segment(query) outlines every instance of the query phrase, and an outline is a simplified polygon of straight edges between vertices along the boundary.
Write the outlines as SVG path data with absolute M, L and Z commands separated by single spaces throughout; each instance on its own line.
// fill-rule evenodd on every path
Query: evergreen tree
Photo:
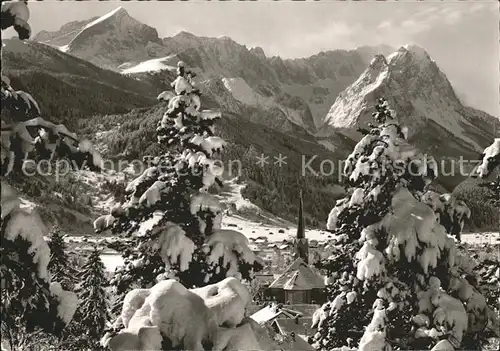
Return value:
M 164 92 L 157 97 L 166 104 L 167 109 L 157 129 L 158 140 L 168 148 L 168 152 L 153 159 L 143 174 L 128 184 L 126 188 L 128 202 L 113 209 L 109 215 L 98 218 L 94 224 L 97 231 L 109 228 L 118 233 L 124 233 L 126 239 L 122 248 L 125 265 L 119 268 L 111 282 L 121 294 L 133 286 L 148 287 L 157 281 L 171 277 L 177 277 L 183 285 L 189 288 L 219 281 L 229 275 L 249 279 L 252 272 L 262 267 L 257 258 L 248 247 L 248 240 L 240 233 L 221 229 L 223 207 L 216 196 L 208 193 L 222 184 L 221 177 L 223 169 L 216 157 L 224 150 L 225 142 L 214 134 L 214 122 L 222 117 L 219 111 L 201 110 L 200 91 L 194 87 L 195 73 L 187 69 L 183 62 L 179 62 L 175 81 L 171 85 L 176 93 Z
M 451 234 L 460 229 L 470 212 L 463 202 L 457 201 L 448 194 L 440 195 L 425 189 L 437 175 L 437 166 L 432 158 L 421 154 L 406 142 L 407 132 L 395 121 L 394 114 L 384 99 L 380 99 L 373 115 L 378 125 L 371 125 L 348 158 L 344 169 L 348 196 L 338 201 L 329 216 L 327 228 L 335 236 L 331 259 L 322 262 L 321 266 L 328 271 L 328 301 L 316 313 L 315 325 L 319 330 L 310 341 L 318 350 L 328 350 L 346 345 L 361 350 L 428 349 L 453 350 L 457 348 L 478 349 L 487 336 L 489 323 L 496 323 L 496 318 L 478 289 L 477 277 L 473 271 L 474 263 Z
M 490 254 L 484 259 L 474 268 L 480 277 L 479 281 L 487 301 L 491 305 L 496 307 L 496 313 L 500 318 L 500 291 L 499 287 L 500 279 L 500 263 L 498 259 L 498 249 L 490 247 L 481 248 L 481 254 Z M 486 179 L 494 175 L 494 172 L 500 168 L 500 138 L 496 138 L 492 144 L 484 150 L 481 164 L 476 171 L 481 179 Z M 497 173 L 493 180 L 489 181 L 484 184 L 491 192 L 487 200 L 491 202 L 498 210 L 500 207 L 500 174 Z M 500 221 L 497 226 L 500 230 Z
M 477 170 L 479 177 L 484 179 L 489 177 L 493 173 L 495 169 L 500 168 L 500 138 L 496 138 L 492 144 L 483 151 L 482 157 L 482 161 Z M 491 196 L 488 200 L 498 207 L 500 207 L 500 173 L 495 178 L 485 185 L 492 191 Z
M 48 231 L 40 217 L 34 210 L 21 205 L 18 191 L 8 183 L 14 178 L 18 183 L 24 179 L 23 165 L 29 157 L 36 158 L 44 156 L 72 159 L 91 159 L 90 165 L 95 165 L 101 160 L 89 142 L 82 142 L 62 125 L 57 125 L 44 119 L 36 101 L 29 93 L 14 90 L 10 84 L 10 79 L 2 75 L 1 80 L 2 126 L 2 134 L 0 160 L 1 172 L 1 224 L 0 233 L 1 243 L 0 254 L 2 261 L 0 268 L 1 294 L 1 313 L 2 341 L 7 340 L 11 349 L 30 349 L 35 336 L 46 332 L 58 334 L 71 320 L 77 305 L 76 295 L 63 289 L 59 283 L 52 281 L 48 269 L 50 250 L 44 239 Z M 28 24 L 29 12 L 25 1 L 1 1 L 2 31 L 11 27 L 16 30 L 20 39 L 29 38 L 31 29 Z
M 52 229 L 49 244 L 51 254 L 48 268 L 51 273 L 53 280 L 59 282 L 65 290 L 73 290 L 74 286 L 75 276 L 76 271 L 70 264 L 69 258 L 66 252 L 66 245 L 64 241 L 62 232 L 58 226 L 54 226 Z
M 100 252 L 95 246 L 85 264 L 79 277 L 81 282 L 78 289 L 80 303 L 76 313 L 75 320 L 78 325 L 77 331 L 81 331 L 81 335 L 74 335 L 90 349 L 95 350 L 99 348 L 99 341 L 103 334 L 106 324 L 109 319 L 107 294 L 105 288 L 108 284 L 105 274 L 105 268 L 100 256 Z
M 492 191 L 492 193 L 489 199 L 497 208 L 500 208 L 500 176 L 498 176 L 488 184 L 488 188 Z
M 492 144 L 483 151 L 481 163 L 477 169 L 477 174 L 478 172 L 479 177 L 484 178 L 488 177 L 494 170 L 500 166 L 500 138 L 496 138 Z

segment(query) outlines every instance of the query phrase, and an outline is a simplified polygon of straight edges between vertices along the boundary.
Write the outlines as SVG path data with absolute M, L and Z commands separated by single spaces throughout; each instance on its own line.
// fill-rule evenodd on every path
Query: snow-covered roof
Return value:
M 316 288 L 325 288 L 324 281 L 320 274 L 312 267 L 308 265 L 300 258 L 298 258 L 287 268 L 285 272 L 278 277 L 270 286 L 270 288 L 281 288 L 285 290 L 310 290 Z
M 305 334 L 310 335 L 314 334 L 316 331 L 311 328 L 312 322 L 312 318 L 308 317 L 308 318 L 299 317 L 298 325 L 295 319 L 283 318 L 278 318 L 273 321 L 278 324 L 280 329 L 285 333 L 289 334 L 293 332 L 297 335 L 301 334 Z
M 274 319 L 279 317 L 294 318 L 298 316 L 302 316 L 301 312 L 286 308 L 280 306 L 276 304 L 274 304 L 265 307 L 251 315 L 250 318 L 251 318 L 261 325 Z
M 295 339 L 286 341 L 282 346 L 286 346 L 282 348 L 282 350 L 293 351 L 315 351 L 315 348 L 311 345 L 305 340 L 305 335 L 304 337 L 299 334 L 295 333 Z M 276 323 L 281 334 L 285 335 L 289 335 L 292 333 L 287 331 L 282 328 L 282 321 L 284 320 L 280 319 L 282 320 L 275 320 L 274 324 L 275 323 Z
M 274 275 L 272 274 L 257 274 L 254 276 L 254 280 L 256 280 L 260 282 L 261 283 L 269 283 L 269 284 L 273 282 L 274 280 Z

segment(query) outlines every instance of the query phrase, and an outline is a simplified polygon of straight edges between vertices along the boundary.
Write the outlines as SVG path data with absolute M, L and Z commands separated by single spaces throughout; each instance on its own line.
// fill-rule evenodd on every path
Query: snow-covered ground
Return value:
M 257 223 L 253 223 L 246 220 L 239 216 L 227 216 L 223 222 L 223 227 L 236 229 L 230 225 L 238 225 L 237 230 L 249 238 L 256 238 L 260 236 L 267 237 L 269 243 L 286 239 L 288 240 L 295 236 L 296 228 L 286 228 L 283 233 L 278 233 L 282 227 L 270 225 L 261 225 Z M 491 245 L 500 244 L 500 233 L 488 232 L 490 233 L 483 233 L 465 234 L 461 237 L 463 241 L 472 245 L 490 244 Z M 101 258 L 108 272 L 114 272 L 115 268 L 123 263 L 123 260 L 119 253 L 107 250 L 101 254 Z M 306 237 L 310 240 L 316 240 L 320 241 L 328 239 L 327 232 L 319 230 L 306 230 Z M 66 237 L 67 242 L 70 238 L 74 242 L 82 242 L 83 237 Z M 88 238 L 88 243 L 98 243 L 102 238 Z
M 227 209 L 222 221 L 222 229 L 229 229 L 238 231 L 250 239 L 256 239 L 255 244 L 280 243 L 284 240 L 291 241 L 296 235 L 296 224 L 277 217 L 263 210 L 243 197 L 241 193 L 245 186 L 245 183 L 238 183 L 236 177 L 225 182 L 225 186 L 218 196 Z M 462 241 L 472 245 L 481 245 L 486 244 L 491 245 L 500 244 L 500 232 L 487 232 L 485 233 L 467 233 L 462 235 Z M 105 179 L 124 180 L 125 174 L 98 175 L 88 172 L 80 171 L 79 176 L 85 181 L 96 186 Z M 101 257 L 108 271 L 112 271 L 124 261 L 118 253 L 107 250 Z M 328 240 L 332 236 L 325 230 L 306 228 L 306 237 L 310 240 L 315 240 L 319 242 Z M 109 209 L 114 203 L 111 198 L 101 198 L 95 203 L 104 210 Z M 87 237 L 85 241 L 91 244 L 104 244 L 103 237 Z M 68 236 L 65 240 L 80 244 L 84 239 L 80 236 Z M 107 240 L 114 240 L 114 237 L 106 237 Z
M 465 233 L 461 235 L 461 238 L 463 242 L 473 245 L 481 245 L 485 244 L 494 245 L 500 245 L 500 232 L 485 232 L 483 233 Z
M 107 213 L 116 203 L 112 195 L 105 191 L 102 191 L 103 184 L 107 181 L 109 182 L 124 183 L 126 184 L 129 180 L 139 175 L 138 173 L 134 171 L 132 163 L 127 166 L 124 166 L 124 169 L 120 171 L 116 171 L 107 169 L 100 173 L 85 170 L 81 170 L 74 172 L 74 175 L 79 181 L 90 185 L 90 189 L 96 190 L 89 194 L 92 198 L 94 206 L 97 210 Z
M 222 221 L 222 229 L 230 229 L 240 232 L 256 244 L 275 243 L 280 243 L 285 240 L 290 241 L 296 236 L 296 224 L 275 216 L 268 212 L 263 210 L 242 196 L 242 191 L 246 184 L 237 182 L 237 177 L 226 181 L 223 189 L 217 196 L 227 209 Z M 103 196 L 99 190 L 101 185 L 105 180 L 112 181 L 125 182 L 136 174 L 130 167 L 121 172 L 115 172 L 111 171 L 101 174 L 84 171 L 77 172 L 80 181 L 86 182 L 97 190 L 94 196 L 94 205 L 106 212 L 115 204 L 113 196 Z M 462 240 L 468 244 L 477 245 L 487 244 L 491 245 L 500 244 L 500 233 L 488 232 L 486 233 L 467 233 L 462 235 Z M 107 249 L 101 256 L 107 270 L 111 272 L 124 261 L 119 254 Z M 88 237 L 84 240 L 83 236 L 68 236 L 65 241 L 76 243 L 80 246 L 85 246 L 81 241 L 86 241 L 90 246 L 94 243 L 104 245 L 104 238 L 100 236 Z M 306 228 L 306 237 L 310 240 L 315 240 L 319 242 L 326 241 L 332 236 L 325 230 Z M 107 240 L 114 240 L 114 237 L 106 237 Z
M 100 255 L 100 257 L 104 264 L 106 271 L 110 272 L 114 272 L 117 267 L 123 264 L 123 259 L 120 254 L 116 253 L 104 253 Z
M 263 96 L 257 92 L 241 77 L 236 77 L 232 78 L 223 78 L 222 81 L 225 87 L 233 96 L 237 100 L 247 105 L 262 107 L 266 109 L 275 108 L 280 109 L 292 123 L 303 126 L 304 124 L 302 118 L 301 113 L 293 109 L 285 107 L 278 103 L 274 97 L 267 97 Z
M 241 193 L 245 186 L 245 183 L 237 183 L 237 178 L 225 182 L 225 186 L 222 192 L 218 196 L 222 203 L 226 204 L 228 211 L 222 221 L 222 229 L 233 229 L 242 233 L 248 238 L 253 238 L 266 237 L 268 242 L 280 242 L 291 239 L 296 236 L 296 224 L 290 222 L 275 216 L 268 212 L 263 210 L 243 197 Z M 327 234 L 324 230 L 306 229 L 306 236 L 311 240 L 327 240 Z
M 248 238 L 252 238 L 256 239 L 260 237 L 266 237 L 268 242 L 281 242 L 284 240 L 289 240 L 294 238 L 296 234 L 296 227 L 294 226 L 289 227 L 280 225 L 266 224 L 262 222 L 251 221 L 239 215 L 232 215 L 223 217 L 222 226 L 223 229 L 234 229 L 244 234 Z M 306 237 L 310 240 L 315 240 L 322 241 L 328 239 L 328 234 L 326 231 L 314 229 L 306 229 Z
M 150 72 L 158 72 L 164 70 L 174 70 L 176 69 L 175 65 L 169 64 L 173 59 L 176 55 L 170 55 L 170 56 L 159 58 L 144 61 L 132 67 L 126 68 L 121 71 L 122 74 L 130 74 Z

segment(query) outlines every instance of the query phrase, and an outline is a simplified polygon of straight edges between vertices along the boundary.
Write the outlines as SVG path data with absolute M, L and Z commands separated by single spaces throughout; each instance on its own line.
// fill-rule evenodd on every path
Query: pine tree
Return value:
M 478 172 L 479 177 L 484 178 L 488 177 L 494 170 L 500 166 L 500 138 L 496 138 L 492 144 L 483 151 L 481 163 L 477 169 L 477 174 Z
M 478 176 L 484 179 L 488 178 L 497 168 L 500 168 L 500 138 L 496 138 L 492 144 L 483 151 L 481 163 L 477 169 Z M 488 200 L 498 207 L 500 207 L 500 173 L 495 178 L 489 182 L 484 185 L 492 191 L 491 197 Z
M 69 258 L 66 252 L 66 245 L 64 241 L 63 234 L 58 226 L 54 226 L 52 229 L 49 244 L 51 254 L 48 268 L 52 276 L 52 280 L 60 283 L 65 290 L 73 290 L 74 286 L 75 276 L 76 271 L 70 264 Z
M 480 260 L 475 269 L 480 278 L 479 281 L 487 302 L 491 305 L 496 307 L 496 313 L 500 318 L 500 291 L 499 287 L 500 279 L 500 263 L 498 259 L 498 249 L 490 247 L 481 248 L 481 254 L 485 253 L 490 254 L 484 259 Z M 492 144 L 483 151 L 481 163 L 477 170 L 478 176 L 483 179 L 490 177 L 500 168 L 500 138 L 496 138 Z M 500 207 L 500 174 L 497 173 L 493 180 L 484 183 L 484 186 L 491 190 L 491 195 L 487 198 L 498 210 Z M 500 230 L 500 221 L 497 226 Z
M 8 78 L 1 75 L 2 135 L 0 161 L 1 175 L 1 206 L 2 210 L 0 234 L 2 244 L 0 250 L 2 261 L 0 266 L 1 296 L 1 311 L 2 341 L 7 339 L 12 349 L 30 349 L 33 335 L 47 332 L 57 334 L 70 322 L 77 304 L 77 297 L 72 293 L 64 290 L 58 282 L 53 282 L 48 271 L 50 251 L 44 239 L 48 231 L 40 217 L 35 210 L 22 206 L 18 191 L 8 183 L 14 178 L 18 184 L 24 179 L 23 167 L 26 160 L 43 158 L 90 159 L 89 166 L 96 166 L 101 159 L 88 141 L 81 141 L 63 125 L 57 125 L 44 119 L 37 103 L 31 94 L 13 89 Z M 21 40 L 29 38 L 31 30 L 28 23 L 29 11 L 25 1 L 1 1 L 1 31 L 13 27 Z
M 157 98 L 168 106 L 157 130 L 158 140 L 169 149 L 165 154 L 155 157 L 143 174 L 128 184 L 126 188 L 128 202 L 113 209 L 110 214 L 97 219 L 94 225 L 98 231 L 109 228 L 118 233 L 126 233 L 122 250 L 125 264 L 116 273 L 111 282 L 116 285 L 119 295 L 134 285 L 148 287 L 157 281 L 169 277 L 175 277 L 188 288 L 200 286 L 219 281 L 229 275 L 249 279 L 252 272 L 263 267 L 248 247 L 248 240 L 240 233 L 221 229 L 223 207 L 216 197 L 208 192 L 222 185 L 221 177 L 223 169 L 216 157 L 224 150 L 225 142 L 215 135 L 214 122 L 222 117 L 219 111 L 201 110 L 200 91 L 194 87 L 195 73 L 187 69 L 183 62 L 179 62 L 175 81 L 171 85 L 176 93 L 163 92 Z
M 99 341 L 103 334 L 106 324 L 109 319 L 107 294 L 105 288 L 108 284 L 105 274 L 105 268 L 100 256 L 100 252 L 95 246 L 82 269 L 80 276 L 79 274 L 80 283 L 78 289 L 80 304 L 76 313 L 75 319 L 78 325 L 77 330 L 83 334 L 76 336 L 90 349 L 95 350 L 99 348 Z
M 338 201 L 329 216 L 327 228 L 335 236 L 331 259 L 322 262 L 322 267 L 328 271 L 328 301 L 316 312 L 318 331 L 310 342 L 319 350 L 330 350 L 337 347 L 348 346 L 362 350 L 427 349 L 443 347 L 448 351 L 456 348 L 477 349 L 484 340 L 488 323 L 497 321 L 478 289 L 477 277 L 473 271 L 474 263 L 451 234 L 462 228 L 464 221 L 471 213 L 464 203 L 455 199 L 448 194 L 441 195 L 427 190 L 430 183 L 437 175 L 437 167 L 432 157 L 422 154 L 406 142 L 407 132 L 395 121 L 395 117 L 386 100 L 380 99 L 373 116 L 378 125 L 371 125 L 346 161 L 345 172 L 348 196 Z

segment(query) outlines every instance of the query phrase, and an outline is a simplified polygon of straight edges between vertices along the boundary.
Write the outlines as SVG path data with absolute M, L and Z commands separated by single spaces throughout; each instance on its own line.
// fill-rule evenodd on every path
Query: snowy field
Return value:
M 238 230 L 244 234 L 249 238 L 256 238 L 260 236 L 267 237 L 269 243 L 285 239 L 289 239 L 295 235 L 295 228 L 285 229 L 285 233 L 279 233 L 280 227 L 268 225 L 261 225 L 246 221 L 240 217 L 234 217 L 232 216 L 225 219 L 225 227 Z M 473 245 L 500 245 L 500 233 L 489 232 L 485 233 L 464 234 L 461 241 Z M 123 259 L 118 253 L 111 250 L 107 250 L 100 254 L 107 271 L 114 272 L 115 268 L 123 263 Z M 309 240 L 316 240 L 320 241 L 328 239 L 326 233 L 319 230 L 309 230 L 305 232 Z M 102 238 L 88 238 L 86 242 L 90 244 L 95 243 L 103 243 Z M 71 240 L 76 243 L 83 243 L 83 237 L 66 237 L 66 240 Z M 237 228 L 228 225 L 234 224 L 238 226 Z M 108 238 L 112 240 L 109 236 Z
M 296 224 L 275 216 L 270 213 L 263 210 L 243 197 L 241 193 L 246 184 L 239 184 L 235 178 L 225 182 L 224 188 L 219 197 L 229 210 L 222 220 L 222 229 L 231 229 L 236 230 L 242 233 L 248 238 L 257 239 L 261 237 L 267 238 L 267 242 L 279 242 L 292 239 L 296 236 Z M 324 241 L 328 239 L 328 235 L 327 231 L 314 229 L 306 230 L 306 237 L 310 240 Z
M 462 234 L 462 241 L 469 244 L 474 245 L 481 245 L 485 244 L 494 245 L 500 245 L 500 232 L 485 232 L 483 233 L 466 233 Z
M 284 240 L 290 240 L 295 237 L 297 228 L 294 226 L 279 225 L 267 224 L 260 222 L 248 220 L 239 215 L 231 215 L 223 217 L 222 226 L 223 229 L 231 229 L 236 230 L 244 234 L 248 238 L 258 239 L 256 238 L 263 237 L 267 238 L 267 242 L 281 242 Z M 328 239 L 328 232 L 322 230 L 312 229 L 306 229 L 306 237 L 310 240 L 324 241 Z
M 279 243 L 292 240 L 296 235 L 296 224 L 275 216 L 263 210 L 243 197 L 241 193 L 246 184 L 238 183 L 236 178 L 226 181 L 223 189 L 217 196 L 227 209 L 222 221 L 222 229 L 229 229 L 238 231 L 245 235 L 250 240 L 252 244 Z M 96 176 L 84 171 L 79 172 L 80 179 L 98 188 L 105 180 L 112 181 L 125 181 L 131 177 L 132 170 L 128 169 L 124 172 L 119 172 Z M 462 241 L 472 245 L 500 245 L 500 232 L 486 232 L 484 233 L 468 233 L 462 234 Z M 119 237 L 90 235 L 86 237 L 80 236 L 68 236 L 65 240 L 73 243 L 82 249 L 89 247 L 93 244 L 104 247 L 107 241 L 117 240 Z M 122 264 L 123 260 L 119 254 L 111 250 L 106 250 L 101 256 L 107 271 L 112 272 L 118 266 Z M 306 229 L 306 238 L 320 242 L 329 240 L 332 236 L 326 230 L 314 229 Z M 107 212 L 115 203 L 110 196 L 95 198 L 95 202 L 99 208 Z
M 224 181 L 224 187 L 218 196 L 221 202 L 224 203 L 228 210 L 227 214 L 223 217 L 222 226 L 223 229 L 231 229 L 239 231 L 249 238 L 257 239 L 261 237 L 267 238 L 267 242 L 280 242 L 294 238 L 296 234 L 296 224 L 277 217 L 268 212 L 263 210 L 243 197 L 241 193 L 245 186 L 245 183 L 238 183 L 237 178 Z M 130 167 L 128 167 L 120 172 L 109 171 L 98 175 L 85 171 L 79 171 L 76 175 L 83 181 L 97 189 L 101 188 L 105 180 L 109 181 L 126 182 L 137 175 Z M 464 241 L 471 244 L 493 244 L 498 243 L 499 233 L 490 232 L 480 234 L 474 233 L 461 235 Z M 106 212 L 116 203 L 110 195 L 103 196 L 99 191 L 98 195 L 93 198 L 96 208 Z M 314 229 L 306 229 L 306 237 L 310 240 L 324 241 L 329 239 L 329 233 L 324 230 Z
M 104 253 L 100 255 L 102 261 L 103 261 L 106 271 L 110 272 L 114 272 L 117 267 L 123 264 L 123 259 L 120 254 L 116 252 L 112 253 L 108 253 Z

